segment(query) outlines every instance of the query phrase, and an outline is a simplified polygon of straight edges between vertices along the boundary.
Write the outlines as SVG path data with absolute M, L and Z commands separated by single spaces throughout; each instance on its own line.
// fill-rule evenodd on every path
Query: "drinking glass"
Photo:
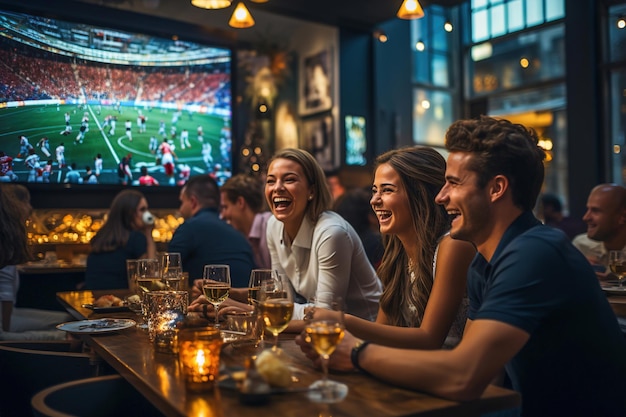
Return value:
M 161 272 L 161 277 L 167 289 L 174 290 L 188 290 L 181 285 L 182 279 L 182 265 L 180 253 L 166 252 L 160 252 L 158 256 Z
M 156 259 L 139 259 L 137 263 L 137 269 L 135 275 L 136 286 L 138 294 L 141 299 L 141 304 L 143 319 L 144 323 L 139 327 L 143 328 L 147 328 L 147 312 L 145 294 L 152 291 L 160 290 L 164 290 L 165 286 L 161 283 L 159 261 Z
M 322 403 L 335 403 L 343 400 L 346 396 L 349 388 L 344 384 L 334 381 L 328 380 L 328 363 L 330 356 L 334 351 L 336 347 L 343 338 L 345 333 L 344 320 L 343 304 L 340 298 L 336 298 L 331 295 L 324 297 L 318 296 L 314 300 L 315 308 L 330 307 L 333 313 L 332 317 L 326 317 L 323 319 L 315 319 L 315 314 L 311 320 L 306 323 L 305 330 L 307 340 L 321 357 L 322 361 L 323 378 L 311 384 L 307 395 L 311 401 Z M 328 313 L 326 316 L 332 316 Z
M 265 326 L 274 336 L 274 344 L 271 351 L 278 352 L 278 336 L 288 325 L 292 318 L 294 306 L 293 294 L 289 283 L 279 275 L 275 275 L 275 279 L 265 281 L 261 283 L 258 295 L 258 308 L 263 320 Z
M 258 302 L 258 295 L 261 285 L 263 282 L 275 280 L 277 276 L 277 272 L 270 269 L 253 269 L 251 272 L 248 289 L 248 304 L 255 306 Z
M 230 290 L 231 284 L 230 269 L 228 265 L 205 265 L 203 276 L 203 292 L 207 299 L 215 307 L 215 328 L 219 327 L 218 319 L 219 305 L 228 298 Z
M 609 252 L 609 267 L 612 273 L 618 277 L 619 287 L 622 287 L 624 278 L 626 275 L 626 252 L 617 250 L 613 250 Z

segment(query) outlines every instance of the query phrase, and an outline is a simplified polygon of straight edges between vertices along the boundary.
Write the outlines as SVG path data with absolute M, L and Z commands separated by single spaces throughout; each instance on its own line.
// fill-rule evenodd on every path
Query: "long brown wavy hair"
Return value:
M 134 190 L 124 190 L 117 194 L 112 203 L 109 211 L 107 220 L 99 231 L 91 240 L 91 251 L 95 253 L 106 252 L 110 252 L 125 246 L 128 241 L 130 235 L 130 231 L 134 230 L 133 222 L 137 208 L 141 200 L 144 196 L 141 192 Z
M 25 222 L 31 212 L 30 199 L 30 194 L 27 188 L 22 185 L 12 184 L 2 184 L 0 187 L 0 236 L 2 236 L 2 243 L 0 246 L 0 268 L 9 265 L 16 265 L 27 261 L 32 258 L 29 246 L 28 247 L 26 228 Z
M 409 256 L 397 235 L 383 235 L 384 253 L 377 272 L 384 286 L 384 290 L 380 300 L 380 306 L 392 325 L 410 327 L 419 327 L 433 284 L 433 261 L 436 247 L 440 238 L 449 228 L 449 218 L 444 208 L 435 203 L 435 197 L 444 184 L 446 163 L 442 155 L 432 148 L 421 146 L 415 146 L 388 151 L 375 160 L 375 168 L 387 163 L 398 173 L 409 200 L 409 207 L 413 218 L 412 226 L 418 249 L 418 259 L 409 272 Z M 411 271 L 415 277 L 415 282 L 411 284 Z M 417 314 L 409 309 L 410 305 L 414 306 Z

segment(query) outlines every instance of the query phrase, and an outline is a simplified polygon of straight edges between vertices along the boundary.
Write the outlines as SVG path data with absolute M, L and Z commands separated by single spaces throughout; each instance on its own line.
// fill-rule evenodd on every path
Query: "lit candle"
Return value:
M 212 388 L 215 381 L 219 374 L 220 353 L 223 342 L 219 330 L 211 327 L 209 328 L 195 328 L 180 330 L 178 341 L 179 360 L 187 386 L 191 391 L 203 391 Z

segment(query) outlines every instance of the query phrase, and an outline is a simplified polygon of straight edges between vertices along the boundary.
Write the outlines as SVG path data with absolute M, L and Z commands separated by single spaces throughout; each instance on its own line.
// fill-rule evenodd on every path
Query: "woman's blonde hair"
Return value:
M 323 211 L 330 210 L 332 203 L 332 196 L 328 188 L 324 172 L 320 166 L 311 154 L 304 150 L 293 148 L 286 148 L 276 152 L 268 163 L 268 167 L 275 159 L 286 159 L 298 163 L 302 168 L 309 185 L 313 191 L 313 199 L 307 203 L 306 214 L 312 222 L 316 222 Z M 271 205 L 271 201 L 267 202 Z
M 388 151 L 375 160 L 375 168 L 388 163 L 398 174 L 406 193 L 413 221 L 412 227 L 418 249 L 416 265 L 409 265 L 409 258 L 399 238 L 395 235 L 383 235 L 384 253 L 377 272 L 384 286 L 384 291 L 380 300 L 380 306 L 389 320 L 389 324 L 414 327 L 420 325 L 433 284 L 433 260 L 436 247 L 440 238 L 449 229 L 449 218 L 444 208 L 435 203 L 435 198 L 445 182 L 445 160 L 435 149 L 422 146 L 415 146 Z M 415 277 L 415 281 L 411 283 L 411 272 Z M 407 306 L 415 306 L 413 312 Z

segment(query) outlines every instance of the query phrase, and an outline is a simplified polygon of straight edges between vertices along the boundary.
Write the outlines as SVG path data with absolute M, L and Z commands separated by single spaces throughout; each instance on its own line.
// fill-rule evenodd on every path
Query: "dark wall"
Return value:
M 385 43 L 375 42 L 373 50 L 373 65 L 374 89 L 373 102 L 376 125 L 375 147 L 374 152 L 376 156 L 385 151 L 412 143 L 412 97 L 410 49 L 409 45 L 410 33 L 410 21 L 396 19 L 381 25 L 381 29 L 387 34 L 389 40 Z

